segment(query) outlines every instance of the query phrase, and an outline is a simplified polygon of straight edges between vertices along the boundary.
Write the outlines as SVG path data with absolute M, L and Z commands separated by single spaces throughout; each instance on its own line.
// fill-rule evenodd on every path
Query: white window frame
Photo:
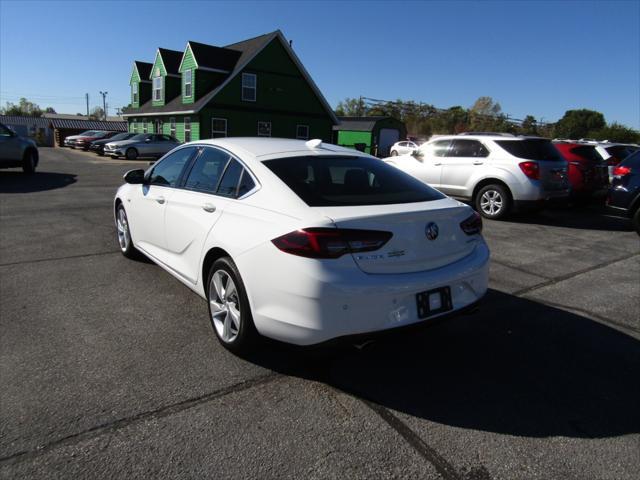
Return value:
M 134 118 L 131 123 L 132 127 L 132 132 L 130 133 L 137 133 L 137 126 L 136 119 Z
M 270 121 L 258 121 L 257 124 L 257 136 L 267 137 L 271 137 L 272 131 L 272 122 Z M 261 134 L 260 131 L 260 124 L 268 124 L 269 134 L 267 135 Z
M 191 141 L 191 118 L 189 117 L 184 117 L 183 122 L 184 142 L 186 143 Z M 187 131 L 189 134 L 189 138 L 187 141 Z M 189 127 L 187 130 L 187 123 Z
M 211 138 L 216 138 L 227 137 L 228 135 L 228 122 L 226 118 L 217 117 L 213 117 L 211 120 Z M 224 131 L 220 130 L 214 130 L 214 122 L 217 121 L 223 121 L 224 123 L 224 127 L 225 127 Z M 218 137 L 214 137 L 214 134 L 223 134 Z
M 256 102 L 257 98 L 257 75 L 252 73 L 242 73 L 241 101 Z M 253 91 L 253 98 L 249 98 L 245 97 L 245 89 Z M 253 85 L 245 85 L 245 80 L 248 80 L 249 78 L 253 78 Z
M 175 137 L 176 135 L 176 121 L 175 117 L 170 117 L 170 136 Z
M 299 124 L 297 125 L 296 126 L 296 139 L 308 140 L 310 131 L 309 125 L 305 124 Z M 306 136 L 301 136 L 298 134 L 298 130 L 302 127 L 306 128 Z
M 162 76 L 158 76 L 153 78 L 153 101 L 162 101 L 163 99 L 163 78 Z M 156 81 L 159 81 L 159 87 L 156 86 Z M 158 97 L 160 98 L 156 98 L 156 92 L 158 92 Z
M 133 82 L 132 85 L 132 103 L 138 103 L 138 95 L 139 93 L 138 82 Z
M 188 69 L 182 74 L 184 75 L 183 90 L 183 96 L 187 98 L 191 98 L 193 94 L 192 79 L 193 81 L 193 71 L 192 69 Z M 189 75 L 189 81 L 187 82 L 186 74 L 188 73 Z M 189 87 L 189 94 L 186 93 L 187 88 L 187 84 Z
M 143 128 L 143 132 L 141 133 L 148 133 L 148 122 L 144 121 L 142 122 Z

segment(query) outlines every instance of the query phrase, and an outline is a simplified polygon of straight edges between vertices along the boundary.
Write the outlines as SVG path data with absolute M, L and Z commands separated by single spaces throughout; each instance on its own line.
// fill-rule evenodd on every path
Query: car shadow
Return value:
M 73 174 L 37 171 L 35 174 L 26 174 L 16 171 L 4 171 L 0 173 L 0 193 L 30 193 L 51 190 L 59 188 L 63 188 L 76 182 L 77 175 Z
M 490 290 L 479 312 L 461 316 L 420 328 L 387 335 L 362 351 L 352 348 L 298 349 L 271 342 L 265 343 L 248 360 L 281 373 L 319 381 L 358 397 L 399 412 L 450 426 L 528 437 L 564 436 L 586 438 L 610 437 L 640 432 L 640 343 L 637 339 L 584 317 L 535 302 Z
M 595 201 L 578 203 L 565 205 L 553 205 L 536 212 L 525 212 L 513 214 L 509 220 L 519 223 L 561 227 L 577 229 L 615 231 L 632 231 L 633 229 L 629 220 L 608 215 L 605 205 L 601 202 Z

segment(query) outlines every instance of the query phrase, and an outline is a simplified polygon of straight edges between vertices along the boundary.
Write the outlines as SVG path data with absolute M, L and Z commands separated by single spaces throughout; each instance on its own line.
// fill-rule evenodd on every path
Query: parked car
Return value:
M 34 173 L 38 164 L 39 156 L 37 146 L 34 140 L 19 135 L 0 122 L 0 168 L 8 168 L 21 167 L 24 173 Z
M 473 307 L 487 290 L 489 250 L 481 234 L 482 220 L 476 212 L 370 155 L 314 140 L 308 141 L 268 138 L 221 138 L 182 145 L 145 170 L 129 170 L 113 201 L 119 247 L 127 258 L 141 252 L 207 300 L 213 330 L 223 346 L 237 352 L 248 349 L 259 334 L 299 345 L 309 345 L 352 334 L 364 334 L 408 325 Z
M 75 140 L 81 137 L 93 135 L 99 131 L 95 130 L 89 130 L 76 135 L 74 135 L 65 137 L 63 144 L 66 147 L 75 147 Z
M 122 132 L 114 135 L 108 138 L 104 138 L 92 141 L 88 149 L 100 155 L 104 155 L 104 148 L 107 143 L 112 142 L 127 140 L 131 138 L 137 134 L 134 133 Z
M 160 157 L 180 144 L 180 142 L 174 137 L 162 134 L 156 134 L 142 133 L 125 140 L 116 141 L 107 143 L 104 148 L 105 155 L 109 155 L 115 158 L 123 156 L 130 160 L 134 160 L 139 157 Z
M 420 146 L 417 156 L 405 155 L 388 158 L 384 160 L 448 195 L 463 201 L 472 203 L 483 216 L 493 219 L 500 219 L 515 209 L 539 207 L 549 200 L 567 199 L 569 192 L 566 163 L 549 139 L 534 137 L 518 137 L 508 134 L 486 134 L 464 135 L 440 136 Z
M 567 162 L 568 177 L 571 188 L 571 196 L 577 199 L 584 199 L 600 193 L 605 193 L 609 183 L 607 166 L 598 153 L 595 145 L 573 142 L 562 141 L 553 143 Z
M 607 204 L 609 212 L 615 215 L 631 219 L 632 224 L 637 233 L 640 235 L 640 151 L 636 151 L 614 168 L 612 181 L 609 190 L 607 200 Z
M 93 141 L 103 139 L 108 139 L 119 133 L 114 131 L 99 131 L 96 133 L 91 135 L 81 136 L 75 139 L 75 140 L 71 146 L 73 148 L 80 148 L 87 151 Z
M 402 155 L 411 154 L 418 149 L 419 145 L 412 141 L 403 141 L 397 142 L 392 145 L 390 149 L 390 156 L 395 156 Z

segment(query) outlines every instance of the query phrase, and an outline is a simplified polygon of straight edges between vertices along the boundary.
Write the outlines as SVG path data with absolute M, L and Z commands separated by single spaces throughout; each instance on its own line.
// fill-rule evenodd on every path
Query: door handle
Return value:
M 165 202 L 165 198 L 161 196 L 155 198 L 156 202 L 160 204 L 164 204 Z
M 210 203 L 207 203 L 202 206 L 203 210 L 207 212 L 212 213 L 216 211 L 216 206 Z
M 436 162 L 438 163 L 433 163 L 434 166 L 440 166 L 441 164 L 441 162 Z
M 485 162 L 481 161 L 474 161 L 473 164 L 476 165 L 481 165 Z

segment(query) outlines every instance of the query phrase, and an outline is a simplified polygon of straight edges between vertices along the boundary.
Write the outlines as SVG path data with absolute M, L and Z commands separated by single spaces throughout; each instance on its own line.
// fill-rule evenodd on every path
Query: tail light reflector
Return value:
M 613 170 L 612 175 L 621 177 L 631 173 L 631 168 L 626 166 L 616 166 Z
M 528 178 L 536 180 L 540 179 L 539 172 L 539 166 L 537 162 L 529 161 L 519 163 L 519 167 Z
M 271 241 L 281 251 L 295 255 L 310 258 L 337 258 L 345 254 L 377 250 L 387 243 L 393 236 L 392 232 L 368 230 L 323 228 L 307 228 L 288 233 Z
M 474 211 L 472 215 L 459 224 L 464 233 L 468 235 L 472 235 L 481 233 L 483 225 L 481 215 Z

